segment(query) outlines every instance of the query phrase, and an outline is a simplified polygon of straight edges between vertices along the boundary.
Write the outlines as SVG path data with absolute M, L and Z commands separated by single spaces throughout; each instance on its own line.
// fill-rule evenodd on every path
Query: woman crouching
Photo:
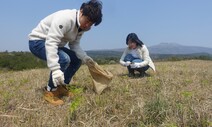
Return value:
M 134 77 L 135 75 L 135 71 L 137 71 L 141 74 L 138 75 L 141 77 L 143 77 L 147 75 L 145 72 L 150 68 L 154 71 L 155 71 L 155 67 L 153 62 L 149 55 L 149 52 L 147 48 L 144 44 L 138 37 L 135 33 L 129 33 L 126 39 L 126 43 L 128 46 L 124 51 L 122 55 L 120 60 L 120 64 L 127 67 L 129 72 L 128 76 L 130 77 Z

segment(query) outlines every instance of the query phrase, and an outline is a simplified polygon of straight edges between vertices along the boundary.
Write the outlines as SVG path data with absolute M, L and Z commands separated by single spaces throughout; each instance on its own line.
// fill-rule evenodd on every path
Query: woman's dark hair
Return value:
M 140 46 L 144 45 L 144 44 L 138 37 L 135 33 L 132 33 L 128 34 L 128 35 L 126 39 L 126 43 L 128 46 L 128 41 L 131 40 L 131 41 L 136 43 L 136 44 Z
M 95 26 L 99 25 L 101 23 L 102 19 L 102 2 L 98 0 L 91 0 L 87 2 L 82 4 L 80 8 L 81 12 L 82 10 L 82 15 L 87 16 L 89 19 L 89 21 L 93 22 Z

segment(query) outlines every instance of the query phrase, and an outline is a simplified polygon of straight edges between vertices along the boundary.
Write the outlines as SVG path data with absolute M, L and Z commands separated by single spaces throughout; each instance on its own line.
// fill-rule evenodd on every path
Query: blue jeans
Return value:
M 136 63 L 139 63 L 143 61 L 144 60 L 142 60 L 138 58 L 133 57 L 131 54 L 127 54 L 124 59 L 125 62 L 128 61 Z M 127 66 L 129 73 L 134 73 L 135 70 L 139 71 L 141 73 L 147 71 L 149 69 L 149 65 L 147 65 L 147 66 L 139 68 L 132 68 L 129 66 Z
M 75 52 L 72 51 L 65 47 L 63 47 L 58 49 L 58 53 L 59 59 L 58 63 L 60 64 L 61 70 L 63 73 L 64 71 L 64 79 L 65 84 L 69 84 L 71 80 L 71 79 L 76 72 L 80 67 L 82 63 L 82 61 L 76 56 Z M 39 58 L 43 60 L 47 61 L 46 56 L 45 40 L 35 40 L 31 41 L 30 39 L 29 44 L 29 48 L 32 53 Z M 50 72 L 49 80 L 48 85 L 51 89 L 54 89 L 56 87 L 53 85 L 52 76 L 52 72 Z

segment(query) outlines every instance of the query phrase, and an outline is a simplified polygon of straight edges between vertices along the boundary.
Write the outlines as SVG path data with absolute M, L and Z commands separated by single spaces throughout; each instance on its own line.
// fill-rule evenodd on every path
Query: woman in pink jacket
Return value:
M 154 71 L 155 71 L 155 67 L 153 62 L 149 55 L 149 52 L 147 48 L 144 44 L 138 37 L 135 33 L 129 33 L 126 39 L 126 43 L 128 46 L 123 53 L 120 60 L 120 64 L 127 67 L 129 72 L 128 76 L 130 77 L 134 77 L 135 75 L 135 71 L 136 71 L 140 72 L 140 76 L 142 77 L 146 75 L 145 71 L 146 71 L 150 68 Z

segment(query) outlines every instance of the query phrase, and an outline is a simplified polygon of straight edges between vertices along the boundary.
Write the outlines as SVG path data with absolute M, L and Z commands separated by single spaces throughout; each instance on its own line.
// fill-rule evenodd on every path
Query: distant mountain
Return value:
M 160 44 L 148 47 L 149 50 L 151 54 L 188 54 L 201 53 L 205 53 L 212 54 L 212 48 L 201 47 L 197 46 L 186 46 L 175 43 L 160 43 Z
M 148 49 L 151 54 L 180 54 L 178 55 L 185 54 L 211 54 L 212 56 L 212 48 L 203 47 L 197 46 L 186 46 L 175 43 L 160 43 L 160 44 L 152 46 L 149 46 Z M 90 52 L 95 53 L 96 51 L 100 52 L 101 50 L 102 54 L 104 52 L 109 52 L 113 54 L 117 52 L 123 52 L 124 50 L 124 48 L 120 48 L 118 49 L 114 49 L 92 50 L 87 51 Z
M 201 47 L 195 46 L 186 46 L 174 43 L 160 43 L 160 44 L 148 47 L 150 54 L 151 58 L 155 60 L 162 60 L 166 59 L 179 58 L 179 59 L 184 58 L 193 58 L 210 59 L 211 61 L 212 57 L 212 48 Z M 92 57 L 93 58 L 100 59 L 98 58 L 107 59 L 115 59 L 119 60 L 125 48 L 121 48 L 117 49 L 108 49 L 96 50 L 92 50 L 86 51 L 88 55 Z

